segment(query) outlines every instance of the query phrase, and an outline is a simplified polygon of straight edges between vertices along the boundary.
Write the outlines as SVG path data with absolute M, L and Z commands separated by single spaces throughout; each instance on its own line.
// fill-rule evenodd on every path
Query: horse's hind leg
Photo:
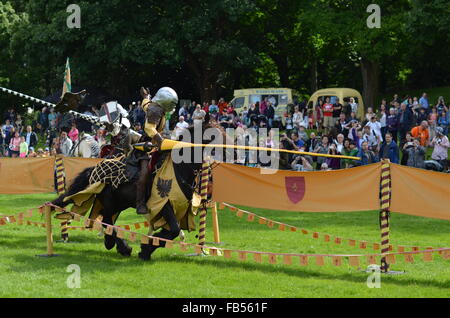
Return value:
M 175 215 L 173 209 L 168 202 L 162 209 L 161 214 L 169 226 L 170 230 L 163 229 L 158 233 L 153 236 L 158 237 L 165 239 L 172 240 L 179 235 L 181 230 L 179 226 Z M 159 247 L 165 247 L 165 241 L 160 241 L 158 246 L 153 246 L 150 241 L 150 244 L 141 244 L 141 251 L 139 254 L 139 258 L 146 260 L 150 260 L 152 253 Z

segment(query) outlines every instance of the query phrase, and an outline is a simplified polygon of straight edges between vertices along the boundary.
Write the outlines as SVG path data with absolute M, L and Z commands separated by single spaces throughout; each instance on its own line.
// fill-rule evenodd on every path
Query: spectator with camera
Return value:
M 425 155 L 426 151 L 425 147 L 421 146 L 419 138 L 414 138 L 412 142 L 412 146 L 407 147 L 405 150 L 407 152 L 408 156 L 407 162 L 407 166 L 412 167 L 418 168 L 422 168 L 422 170 L 425 166 Z
M 313 168 L 311 164 L 308 160 L 308 159 L 303 156 L 301 156 L 297 155 L 298 156 L 295 156 L 293 162 L 292 160 L 291 166 L 292 170 L 297 171 L 313 171 Z
M 430 144 L 433 148 L 433 151 L 431 157 L 432 159 L 437 161 L 438 162 L 443 166 L 445 170 L 448 168 L 448 150 L 450 147 L 450 143 L 448 138 L 444 133 L 443 129 L 441 127 L 437 127 L 436 130 L 436 135 L 432 140 Z
M 373 115 L 370 119 L 370 121 L 365 125 L 368 126 L 369 126 L 371 131 L 376 135 L 380 143 L 384 141 L 383 140 L 381 128 L 381 124 L 377 119 L 376 115 Z
M 321 154 L 328 154 L 329 148 L 329 140 L 328 136 L 324 135 L 323 137 L 322 135 L 321 141 L 316 147 L 314 150 L 314 153 Z M 317 159 L 317 165 L 319 166 L 326 161 L 326 157 L 318 156 Z
M 406 140 L 404 144 L 401 148 L 402 150 L 402 154 L 401 165 L 407 165 L 408 157 L 408 152 L 406 151 L 408 148 L 413 146 L 413 138 L 410 132 L 409 131 L 406 135 Z
M 344 143 L 344 148 L 342 152 L 342 155 L 349 156 L 357 157 L 358 155 L 358 149 L 354 141 L 349 141 L 351 140 L 346 139 Z M 344 168 L 351 168 L 357 165 L 356 160 L 350 159 L 342 159 L 342 164 L 340 165 Z
M 336 170 L 341 168 L 341 159 L 339 158 L 329 157 L 324 161 L 327 163 L 328 167 L 332 169 L 332 170 Z M 329 146 L 328 153 L 329 155 L 333 155 L 333 156 L 341 154 L 339 153 L 338 153 L 336 144 L 334 143 L 333 143 Z
M 294 150 L 299 151 L 300 148 L 305 146 L 305 144 L 303 140 L 299 138 L 299 137 L 298 133 L 294 132 L 292 133 L 291 134 L 291 138 L 289 138 L 285 135 L 286 136 L 284 140 L 285 140 L 292 146 Z
M 346 126 L 347 131 L 348 129 L 348 133 L 347 138 L 351 140 L 356 142 L 355 137 L 357 137 L 357 131 L 361 129 L 361 126 L 357 120 L 350 120 L 348 124 Z
M 380 137 L 382 136 L 378 136 L 373 130 L 371 130 L 370 126 L 364 126 L 362 140 L 367 142 L 369 147 L 372 151 L 377 151 L 378 147 L 379 146 L 381 142 Z
M 358 153 L 358 157 L 361 159 L 357 161 L 357 165 L 359 166 L 371 164 L 379 161 L 377 156 L 376 155 L 373 151 L 369 149 L 369 145 L 367 141 L 363 141 L 361 145 L 361 148 Z

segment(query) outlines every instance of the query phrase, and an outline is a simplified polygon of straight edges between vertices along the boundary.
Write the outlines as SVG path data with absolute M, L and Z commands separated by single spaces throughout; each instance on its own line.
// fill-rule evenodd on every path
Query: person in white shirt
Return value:
M 295 106 L 294 109 L 294 113 L 292 118 L 294 126 L 295 127 L 298 129 L 299 127 L 303 122 L 303 114 L 299 111 L 299 107 L 297 106 Z
M 358 105 L 355 101 L 355 100 L 352 96 L 350 99 L 351 111 L 355 113 L 357 113 Z
M 61 154 L 65 156 L 69 156 L 72 145 L 73 145 L 72 140 L 71 141 L 69 137 L 68 139 L 67 133 L 63 131 L 60 136 L 60 148 Z
M 383 141 L 381 130 L 381 124 L 377 119 L 375 115 L 372 115 L 369 122 L 365 125 L 371 128 L 369 129 L 374 132 L 377 137 L 379 138 L 380 142 L 384 142 Z
M 192 118 L 194 122 L 194 125 L 202 125 L 203 122 L 206 115 L 206 113 L 205 111 L 201 109 L 201 105 L 197 103 L 195 111 L 193 113 Z
M 368 145 L 372 151 L 376 151 L 381 142 L 380 140 L 381 136 L 377 135 L 370 127 L 371 126 L 366 125 L 364 128 L 364 130 L 362 138 L 363 139 L 359 141 L 365 142 L 364 141 L 368 143 Z
M 336 149 L 339 154 L 342 154 L 342 152 L 344 149 L 344 139 L 345 139 L 343 134 L 338 134 L 336 140 L 334 140 L 334 144 L 336 145 Z
M 176 124 L 175 129 L 176 138 L 178 139 L 179 137 L 182 133 L 183 129 L 187 129 L 189 126 L 189 124 L 184 120 L 184 116 L 180 116 L 179 118 L 179 122 Z

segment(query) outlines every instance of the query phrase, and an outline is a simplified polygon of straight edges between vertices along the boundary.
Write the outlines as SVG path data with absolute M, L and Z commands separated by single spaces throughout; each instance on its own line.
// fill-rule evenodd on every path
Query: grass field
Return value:
M 298 264 L 284 265 L 280 259 L 278 264 L 256 263 L 251 260 L 241 261 L 235 257 L 231 260 L 220 257 L 189 257 L 178 249 L 160 249 L 155 252 L 151 262 L 143 262 L 137 258 L 139 243 L 130 243 L 134 251 L 130 258 L 121 257 L 115 250 L 108 251 L 104 249 L 101 238 L 94 232 L 70 231 L 70 240 L 78 243 L 69 244 L 55 243 L 55 252 L 61 256 L 50 258 L 39 258 L 34 255 L 46 253 L 45 229 L 32 226 L 20 226 L 16 224 L 8 224 L 0 227 L 0 297 L 218 297 L 228 298 L 251 297 L 291 298 L 298 297 L 450 297 L 450 262 L 436 255 L 433 262 L 423 262 L 422 257 L 417 255 L 413 264 L 404 263 L 403 257 L 397 257 L 397 263 L 391 269 L 407 271 L 402 276 L 381 276 L 381 289 L 371 289 L 366 286 L 367 274 L 349 266 L 346 260 L 341 267 L 333 266 L 328 258 L 324 266 L 310 265 L 302 268 Z M 299 233 L 284 232 L 238 218 L 226 209 L 219 212 L 222 247 L 271 252 L 310 253 L 370 253 L 371 249 L 361 250 L 344 244 L 340 245 L 324 242 Z M 379 242 L 378 212 L 326 213 L 302 213 L 267 211 L 248 208 L 253 212 L 284 223 L 320 232 L 338 235 L 342 237 Z M 450 222 L 396 214 L 391 215 L 391 243 L 396 244 L 441 247 L 450 247 Z M 0 195 L 0 214 L 8 215 L 26 210 L 54 198 L 53 194 L 36 195 Z M 81 289 L 69 289 L 65 282 L 70 274 L 66 270 L 69 264 L 78 264 L 81 269 Z M 125 211 L 117 224 L 126 224 L 143 221 L 133 210 Z M 207 241 L 212 241 L 211 219 L 208 218 Z M 187 242 L 196 243 L 195 231 L 187 235 Z M 43 222 L 38 214 L 31 220 Z M 59 230 L 55 227 L 55 240 L 59 238 Z

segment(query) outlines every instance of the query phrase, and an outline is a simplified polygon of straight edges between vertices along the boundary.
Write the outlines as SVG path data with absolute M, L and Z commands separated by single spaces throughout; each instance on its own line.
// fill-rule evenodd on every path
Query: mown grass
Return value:
M 104 249 L 101 237 L 95 232 L 70 231 L 70 240 L 78 243 L 69 244 L 55 243 L 55 252 L 61 256 L 50 258 L 40 258 L 35 256 L 46 252 L 45 229 L 32 226 L 20 226 L 16 224 L 8 224 L 0 228 L 0 297 L 221 297 L 225 298 L 258 297 L 288 298 L 295 297 L 450 297 L 450 271 L 449 262 L 436 255 L 433 262 L 424 262 L 421 257 L 416 257 L 413 264 L 405 263 L 402 256 L 391 269 L 407 271 L 402 276 L 381 276 L 381 289 L 371 289 L 366 286 L 367 274 L 349 266 L 345 259 L 341 267 L 333 266 L 328 258 L 324 266 L 310 265 L 302 268 L 294 258 L 294 265 L 283 265 L 281 257 L 276 265 L 268 264 L 267 260 L 260 265 L 251 260 L 239 261 L 236 255 L 231 260 L 220 257 L 205 257 L 185 256 L 195 251 L 183 252 L 178 249 L 160 249 L 155 252 L 151 262 L 143 262 L 137 258 L 139 243 L 130 243 L 134 251 L 130 258 L 121 257 L 115 250 L 108 251 Z M 220 234 L 223 248 L 229 248 L 273 252 L 310 253 L 371 253 L 372 249 L 362 250 L 344 244 L 338 245 L 297 233 L 279 231 L 254 222 L 248 222 L 225 209 L 219 212 Z M 338 235 L 342 237 L 379 242 L 378 212 L 326 213 L 301 213 L 270 211 L 247 208 L 255 213 L 282 222 L 320 232 Z M 391 215 L 391 243 L 396 244 L 441 247 L 450 247 L 450 222 L 396 214 Z M 54 198 L 53 194 L 37 195 L 0 195 L 0 214 L 10 214 L 26 210 Z M 66 270 L 69 264 L 78 264 L 81 269 L 81 289 L 69 289 L 65 282 L 70 274 Z M 117 224 L 127 224 L 143 220 L 132 210 L 126 210 Z M 208 218 L 207 241 L 212 241 L 211 218 Z M 195 231 L 187 235 L 187 242 L 196 243 Z M 60 238 L 56 219 L 54 223 L 55 240 Z M 33 221 L 39 221 L 40 216 L 33 216 Z M 145 233 L 142 227 L 138 232 Z

